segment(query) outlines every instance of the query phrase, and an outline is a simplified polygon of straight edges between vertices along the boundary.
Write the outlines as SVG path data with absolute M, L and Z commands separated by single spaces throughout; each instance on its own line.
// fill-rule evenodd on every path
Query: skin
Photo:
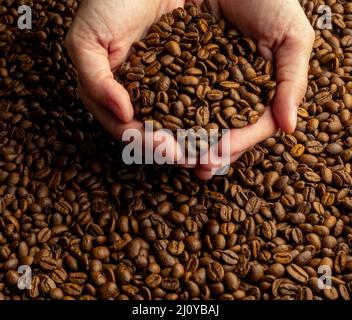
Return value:
M 86 106 L 115 138 L 120 139 L 125 129 L 133 128 L 143 133 L 143 124 L 133 118 L 133 109 L 127 91 L 115 81 L 113 75 L 128 56 L 132 43 L 145 35 L 151 24 L 159 19 L 162 14 L 184 5 L 185 0 L 86 0 L 81 6 L 67 37 L 67 45 L 68 51 L 79 73 L 78 91 L 83 102 Z M 297 0 L 212 0 L 212 4 L 216 14 L 222 12 L 226 19 L 233 24 L 242 32 L 256 41 L 260 53 L 268 60 L 274 60 L 276 69 L 277 91 L 272 104 L 256 124 L 240 129 L 233 129 L 225 137 L 227 150 L 219 149 L 221 153 L 227 151 L 231 156 L 231 162 L 235 161 L 249 148 L 271 136 L 280 128 L 288 133 L 294 132 L 297 120 L 297 109 L 306 91 L 309 60 L 314 38 L 314 32 Z M 203 179 L 209 179 L 219 164 L 209 160 L 207 165 L 190 165 L 185 167 L 196 167 L 196 174 Z M 171 160 L 179 159 L 181 155 L 179 147 L 170 135 L 167 140 Z M 198 5 L 203 1 L 194 0 Z M 155 144 L 159 145 L 155 137 Z

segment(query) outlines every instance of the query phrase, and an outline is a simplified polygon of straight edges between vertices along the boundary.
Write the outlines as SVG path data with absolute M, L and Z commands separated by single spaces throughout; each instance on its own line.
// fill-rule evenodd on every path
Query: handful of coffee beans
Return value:
M 244 37 L 236 30 L 228 26 L 224 20 L 218 20 L 213 14 L 208 2 L 206 0 L 200 8 L 191 3 L 186 4 L 185 8 L 179 8 L 161 17 L 160 21 L 152 25 L 149 33 L 144 40 L 133 43 L 135 51 L 120 69 L 118 77 L 129 92 L 135 111 L 135 118 L 145 121 L 152 120 L 154 130 L 165 128 L 174 132 L 178 129 L 201 128 L 218 130 L 244 127 L 256 123 L 275 94 L 276 83 L 273 79 L 273 67 L 271 61 L 266 61 L 259 55 L 256 45 L 251 39 Z

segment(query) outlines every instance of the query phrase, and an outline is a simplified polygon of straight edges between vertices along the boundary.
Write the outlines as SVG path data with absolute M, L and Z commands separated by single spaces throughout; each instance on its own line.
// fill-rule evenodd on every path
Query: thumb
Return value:
M 297 110 L 306 92 L 307 86 L 307 78 L 309 65 L 309 61 L 313 43 L 313 37 L 303 37 L 300 39 L 286 38 L 274 52 L 276 64 L 276 73 L 277 87 L 272 107 L 274 116 L 280 128 L 288 133 L 292 133 L 295 129 L 297 121 Z
M 97 41 L 90 39 L 86 41 L 80 37 L 73 34 L 69 33 L 67 39 L 66 45 L 70 56 L 77 69 L 80 81 L 87 96 L 97 104 L 102 105 L 110 109 L 116 116 L 119 120 L 126 123 L 131 121 L 133 117 L 133 109 L 128 92 L 116 81 L 111 69 L 108 57 L 108 51 Z

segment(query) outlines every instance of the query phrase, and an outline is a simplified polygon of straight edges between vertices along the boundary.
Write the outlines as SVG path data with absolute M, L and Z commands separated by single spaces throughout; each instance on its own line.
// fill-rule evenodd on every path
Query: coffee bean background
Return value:
M 349 300 L 352 292 L 352 181 L 351 170 L 352 148 L 352 7 L 351 2 L 331 0 L 325 2 L 333 11 L 333 30 L 316 30 L 316 39 L 310 62 L 309 85 L 305 98 L 300 106 L 296 131 L 291 135 L 278 133 L 246 153 L 233 167 L 228 175 L 205 182 L 198 180 L 192 172 L 174 167 L 140 166 L 125 166 L 121 161 L 121 146 L 109 136 L 80 103 L 76 91 L 76 74 L 62 43 L 80 2 L 76 1 L 29 1 L 33 9 L 33 31 L 17 30 L 17 11 L 20 1 L 6 0 L 1 2 L 0 49 L 0 299 L 20 300 L 25 299 L 117 299 L 121 300 L 162 299 L 224 299 L 231 300 L 254 299 Z M 17 268 L 22 265 L 30 265 L 33 273 L 31 290 L 19 290 L 17 285 L 20 275 Z M 329 266 L 332 271 L 332 288 L 320 290 L 318 284 L 319 266 Z M 318 22 L 317 7 L 325 1 L 300 1 L 313 26 Z M 150 52 L 142 57 L 145 64 L 155 59 Z M 175 103 L 172 108 L 182 108 L 181 104 Z M 169 44 L 166 50 L 174 50 L 173 44 Z M 159 83 L 160 89 L 168 83 Z

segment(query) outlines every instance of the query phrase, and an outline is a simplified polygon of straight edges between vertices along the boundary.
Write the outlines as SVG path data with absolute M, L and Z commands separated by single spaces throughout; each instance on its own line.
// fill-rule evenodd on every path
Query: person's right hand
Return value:
M 143 37 L 153 23 L 157 21 L 162 15 L 184 5 L 185 0 L 87 0 L 82 3 L 67 37 L 66 44 L 70 56 L 77 69 L 79 78 L 78 91 L 81 99 L 85 105 L 114 137 L 120 140 L 126 129 L 136 129 L 142 133 L 144 139 L 143 123 L 133 119 L 134 112 L 128 92 L 114 79 L 114 74 L 125 60 L 133 43 Z M 176 156 L 177 145 L 171 135 L 168 142 L 169 150 L 167 154 Z

